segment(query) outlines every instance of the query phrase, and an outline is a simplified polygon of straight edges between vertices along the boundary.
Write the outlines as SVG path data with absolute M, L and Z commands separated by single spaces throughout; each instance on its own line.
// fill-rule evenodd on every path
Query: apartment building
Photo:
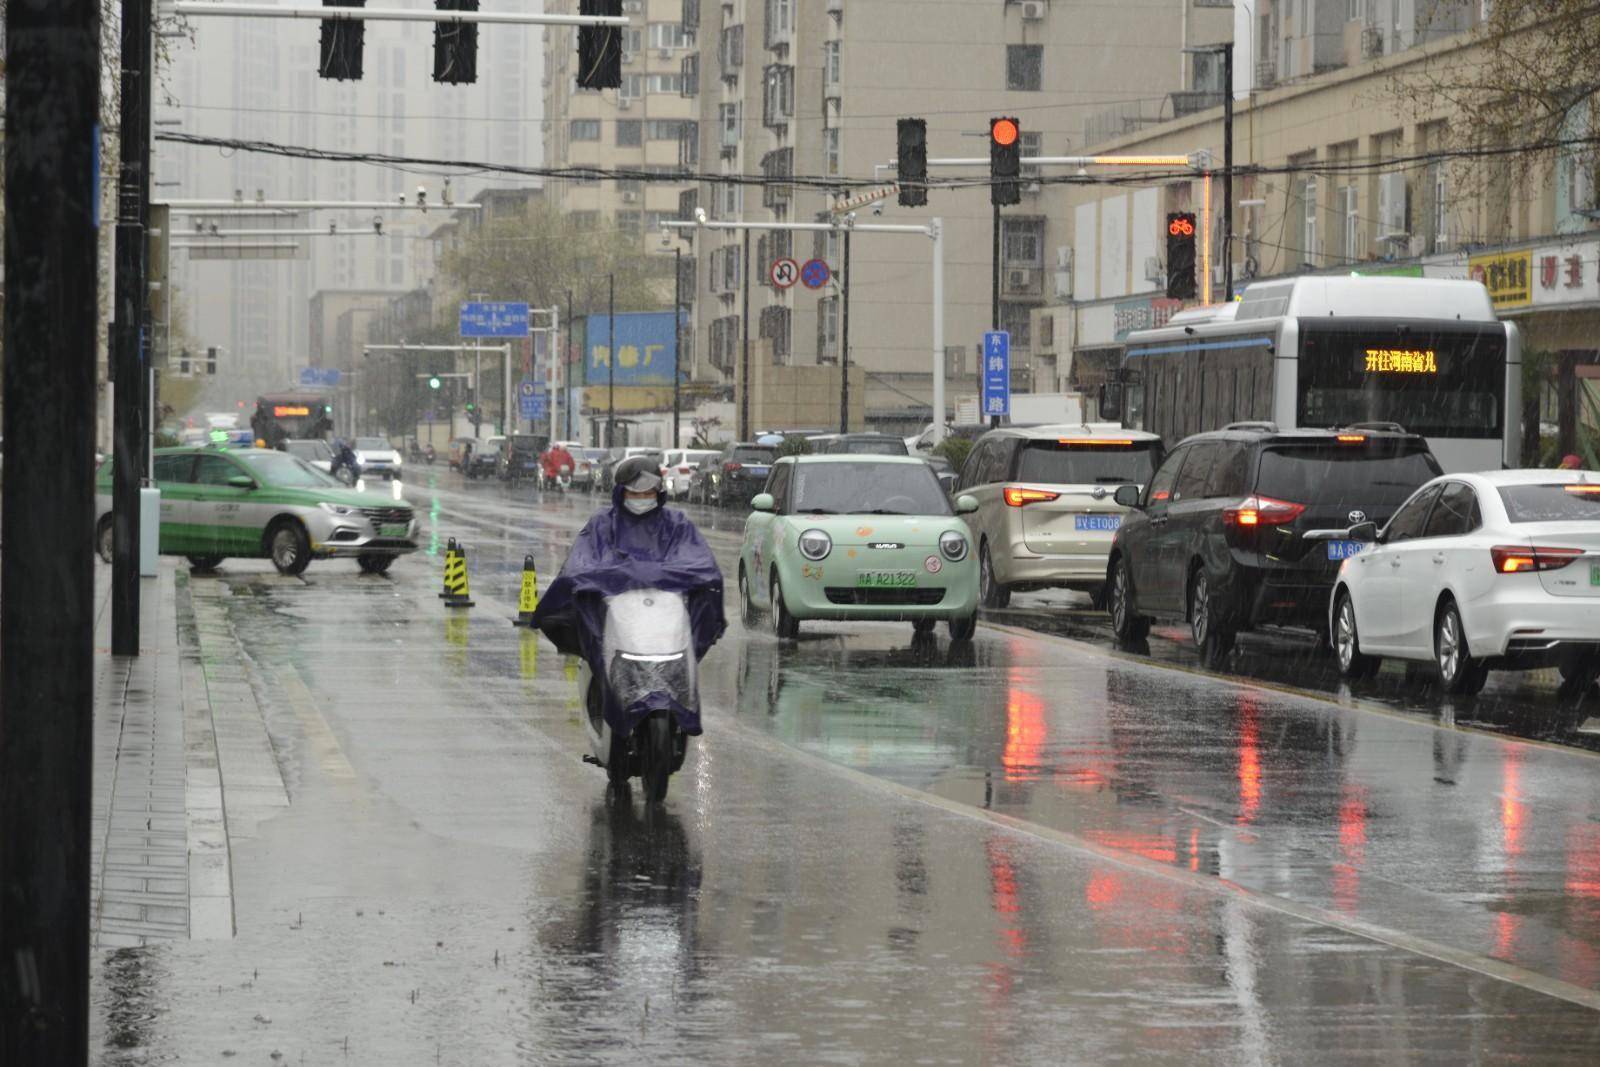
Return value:
M 905 0 L 684 0 L 682 18 L 696 45 L 692 66 L 698 81 L 698 147 L 688 158 L 706 175 L 839 177 L 839 190 L 800 185 L 704 182 L 683 199 L 682 216 L 700 205 L 712 218 L 762 222 L 816 221 L 853 179 L 870 179 L 894 157 L 896 118 L 923 117 L 931 157 L 986 156 L 988 118 L 1007 114 L 1021 118 L 1024 155 L 1081 150 L 1092 119 L 1147 96 L 1192 93 L 1197 71 L 1183 45 L 1228 38 L 1233 9 L 1197 2 L 1174 5 L 1173 18 L 1151 19 L 1148 8 L 1096 7 L 1091 35 L 1080 11 L 1060 0 L 994 3 L 952 3 Z M 741 234 L 704 229 L 694 239 L 693 342 L 696 378 L 733 383 L 742 360 L 744 270 L 751 271 L 750 334 L 752 357 L 790 366 L 837 362 L 842 340 L 842 294 L 838 287 L 778 289 L 767 280 L 773 260 L 822 258 L 837 272 L 843 267 L 839 235 L 783 232 L 751 235 L 748 265 Z M 858 234 L 851 239 L 849 340 L 851 359 L 867 369 L 868 421 L 928 407 L 931 390 L 931 250 L 925 237 Z M 858 220 L 919 224 L 940 216 L 946 237 L 946 368 L 954 394 L 976 388 L 975 348 L 990 323 L 992 213 L 985 188 L 934 191 L 927 208 L 901 209 L 893 197 L 858 212 Z M 1016 388 L 1031 387 L 1032 310 L 1052 299 L 1058 253 L 1069 241 L 1059 209 L 1060 187 L 1028 183 L 1020 205 L 1004 209 L 1000 325 L 1012 331 Z
M 683 0 L 624 0 L 623 10 L 632 23 L 624 32 L 622 86 L 616 90 L 579 90 L 576 86 L 577 51 L 575 30 L 566 27 L 545 29 L 544 150 L 547 165 L 554 167 L 589 167 L 676 176 L 687 162 L 683 146 L 695 144 L 697 112 L 693 76 L 685 61 L 694 54 L 694 34 L 683 22 Z M 552 181 L 547 190 L 551 204 L 594 228 L 618 229 L 639 235 L 647 248 L 659 245 L 659 221 L 676 216 L 682 184 L 632 179 L 618 180 Z M 552 14 L 576 14 L 577 0 L 547 0 L 545 11 Z
M 1600 202 L 1596 198 L 1594 154 L 1576 148 L 1543 165 L 1512 157 L 1449 159 L 1426 158 L 1447 145 L 1446 127 L 1459 118 L 1443 104 L 1422 113 L 1393 95 L 1392 83 L 1427 64 L 1437 70 L 1476 62 L 1472 36 L 1458 34 L 1262 90 L 1237 103 L 1235 122 L 1235 283 L 1314 272 L 1349 271 L 1482 280 L 1501 315 L 1519 321 L 1528 350 L 1593 353 L 1600 328 Z M 1205 182 L 1199 177 L 1180 176 L 1145 187 L 1075 186 L 1067 193 L 1073 264 L 1069 299 L 1035 312 L 1035 329 L 1048 335 L 1064 387 L 1087 386 L 1114 361 L 1129 331 L 1163 322 L 1180 304 L 1165 298 L 1164 221 L 1169 210 L 1203 210 Z M 1181 154 L 1209 151 L 1220 162 L 1224 126 L 1216 108 L 1097 145 L 1098 153 Z M 1213 291 L 1222 300 L 1220 181 L 1211 183 Z

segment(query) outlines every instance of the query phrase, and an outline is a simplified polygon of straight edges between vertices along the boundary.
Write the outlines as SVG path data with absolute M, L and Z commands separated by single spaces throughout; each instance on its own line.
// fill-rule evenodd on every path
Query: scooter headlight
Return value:
M 831 538 L 826 532 L 819 529 L 812 529 L 804 532 L 799 536 L 798 543 L 799 550 L 804 557 L 812 561 L 820 561 L 826 558 L 831 551 L 832 545 Z
M 939 537 L 939 545 L 942 555 L 948 560 L 954 562 L 960 561 L 967 556 L 969 549 L 966 537 L 955 531 L 947 531 Z

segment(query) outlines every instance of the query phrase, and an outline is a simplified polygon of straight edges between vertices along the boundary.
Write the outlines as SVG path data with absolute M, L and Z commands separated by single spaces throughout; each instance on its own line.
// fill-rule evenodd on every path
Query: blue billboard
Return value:
M 589 385 L 604 385 L 612 381 L 619 386 L 672 385 L 677 361 L 674 313 L 668 312 L 621 313 L 615 316 L 615 332 L 613 336 L 609 316 L 591 315 L 587 317 L 585 336 L 585 382 Z

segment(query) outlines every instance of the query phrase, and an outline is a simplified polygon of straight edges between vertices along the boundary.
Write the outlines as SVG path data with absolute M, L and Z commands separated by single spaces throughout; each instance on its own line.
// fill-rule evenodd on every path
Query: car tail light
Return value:
M 1224 524 L 1248 528 L 1283 525 L 1292 522 L 1305 511 L 1304 505 L 1261 496 L 1250 496 L 1235 506 L 1223 510 Z
M 723 466 L 725 473 L 731 473 L 742 468 L 742 464 L 741 463 L 729 461 L 724 463 Z
M 692 469 L 689 465 L 680 465 L 677 469 L 680 474 L 687 474 L 691 473 Z
M 1017 487 L 1005 487 L 1003 494 L 1006 505 L 1013 507 L 1022 507 L 1030 503 L 1045 502 L 1050 502 L 1059 498 L 1060 494 L 1055 492 Z
M 1364 443 L 1367 439 L 1365 435 L 1361 434 L 1338 434 L 1337 441 L 1343 444 L 1359 444 Z
M 1583 549 L 1568 548 L 1513 546 L 1494 546 L 1490 551 L 1497 572 L 1505 574 L 1561 569 L 1585 554 Z
M 1130 448 L 1134 443 L 1132 439 L 1059 438 L 1057 444 L 1068 447 L 1097 447 Z

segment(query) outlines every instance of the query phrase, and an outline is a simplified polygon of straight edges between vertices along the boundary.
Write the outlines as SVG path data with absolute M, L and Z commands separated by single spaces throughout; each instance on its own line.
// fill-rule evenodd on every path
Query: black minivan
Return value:
M 1442 472 L 1423 438 L 1388 423 L 1333 430 L 1279 430 L 1272 423 L 1240 423 L 1185 439 L 1169 455 L 1142 492 L 1132 485 L 1119 488 L 1115 501 L 1132 509 L 1118 530 L 1107 561 L 1108 601 L 1117 638 L 1127 644 L 1144 638 L 1152 618 L 1189 623 L 1204 666 L 1212 669 L 1224 663 L 1238 631 L 1269 624 L 1301 627 L 1325 634 L 1329 592 L 1342 560 L 1364 547 L 1357 542 L 1305 540 L 1301 535 L 1312 529 L 1346 528 L 1369 520 L 1381 526 L 1417 488 Z

